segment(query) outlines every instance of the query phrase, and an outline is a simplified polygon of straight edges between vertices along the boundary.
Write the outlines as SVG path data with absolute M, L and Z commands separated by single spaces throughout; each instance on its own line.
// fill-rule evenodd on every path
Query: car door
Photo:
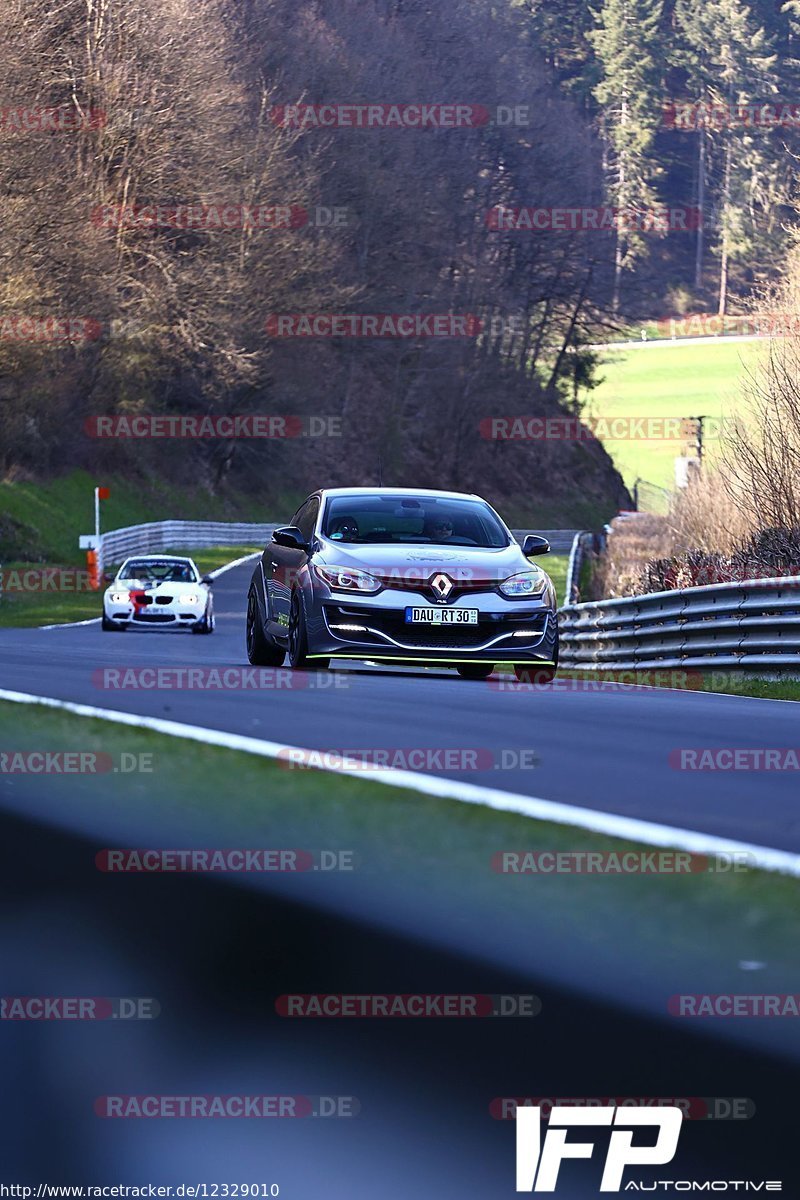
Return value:
M 269 602 L 269 631 L 274 637 L 287 634 L 292 589 L 298 574 L 307 561 L 307 553 L 270 541 L 265 552 L 265 580 Z M 307 499 L 294 515 L 289 523 L 299 528 L 306 542 L 311 543 L 320 503 L 319 495 Z

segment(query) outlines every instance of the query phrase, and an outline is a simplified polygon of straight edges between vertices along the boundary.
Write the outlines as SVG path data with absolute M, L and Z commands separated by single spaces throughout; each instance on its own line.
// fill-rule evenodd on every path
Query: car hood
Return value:
M 457 581 L 496 583 L 519 571 L 542 570 L 526 558 L 517 544 L 500 548 L 483 548 L 464 546 L 398 546 L 375 544 L 356 546 L 324 541 L 314 560 L 323 564 L 358 568 L 378 578 L 395 579 L 401 577 L 425 580 L 440 572 L 447 574 Z
M 143 591 L 157 593 L 173 594 L 176 589 L 197 589 L 202 586 L 198 583 L 176 582 L 165 581 L 157 582 L 131 578 L 129 579 L 118 579 L 106 590 L 113 591 L 122 589 Z

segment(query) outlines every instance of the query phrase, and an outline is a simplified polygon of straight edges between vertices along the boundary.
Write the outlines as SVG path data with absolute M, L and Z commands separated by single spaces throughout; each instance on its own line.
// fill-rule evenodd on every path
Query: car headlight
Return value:
M 186 593 L 182 593 L 178 598 L 180 603 L 191 605 L 198 603 L 199 598 L 197 594 L 192 592 L 188 592 Z
M 112 604 L 125 604 L 129 602 L 129 591 L 115 591 L 110 593 L 109 599 Z
M 514 598 L 532 598 L 541 596 L 545 591 L 547 583 L 546 576 L 540 572 L 528 572 L 517 573 L 507 578 L 500 586 L 500 591 L 506 596 Z
M 315 569 L 320 578 L 331 588 L 338 591 L 355 592 L 373 594 L 381 589 L 381 583 L 372 576 L 359 570 L 345 567 L 315 565 Z

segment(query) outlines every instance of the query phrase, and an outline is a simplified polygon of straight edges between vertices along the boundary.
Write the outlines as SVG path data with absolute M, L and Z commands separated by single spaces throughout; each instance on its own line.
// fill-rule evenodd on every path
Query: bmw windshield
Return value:
M 331 541 L 348 544 L 458 545 L 485 548 L 501 548 L 509 545 L 509 537 L 496 516 L 485 503 L 474 499 L 431 497 L 420 495 L 361 495 L 354 496 L 333 496 L 328 499 L 322 531 L 324 536 Z

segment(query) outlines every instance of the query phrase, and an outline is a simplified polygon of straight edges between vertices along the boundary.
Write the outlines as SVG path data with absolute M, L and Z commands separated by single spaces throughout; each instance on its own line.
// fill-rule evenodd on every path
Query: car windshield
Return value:
M 357 544 L 373 543 L 377 544 L 454 545 L 499 548 L 509 545 L 509 538 L 497 518 L 483 501 L 463 498 L 452 499 L 421 495 L 375 495 L 332 496 L 327 501 L 322 534 L 334 542 Z
M 156 583 L 168 582 L 192 583 L 198 581 L 191 563 L 187 562 L 181 562 L 161 561 L 153 559 L 144 560 L 130 560 L 120 570 L 119 578 L 145 580 Z

